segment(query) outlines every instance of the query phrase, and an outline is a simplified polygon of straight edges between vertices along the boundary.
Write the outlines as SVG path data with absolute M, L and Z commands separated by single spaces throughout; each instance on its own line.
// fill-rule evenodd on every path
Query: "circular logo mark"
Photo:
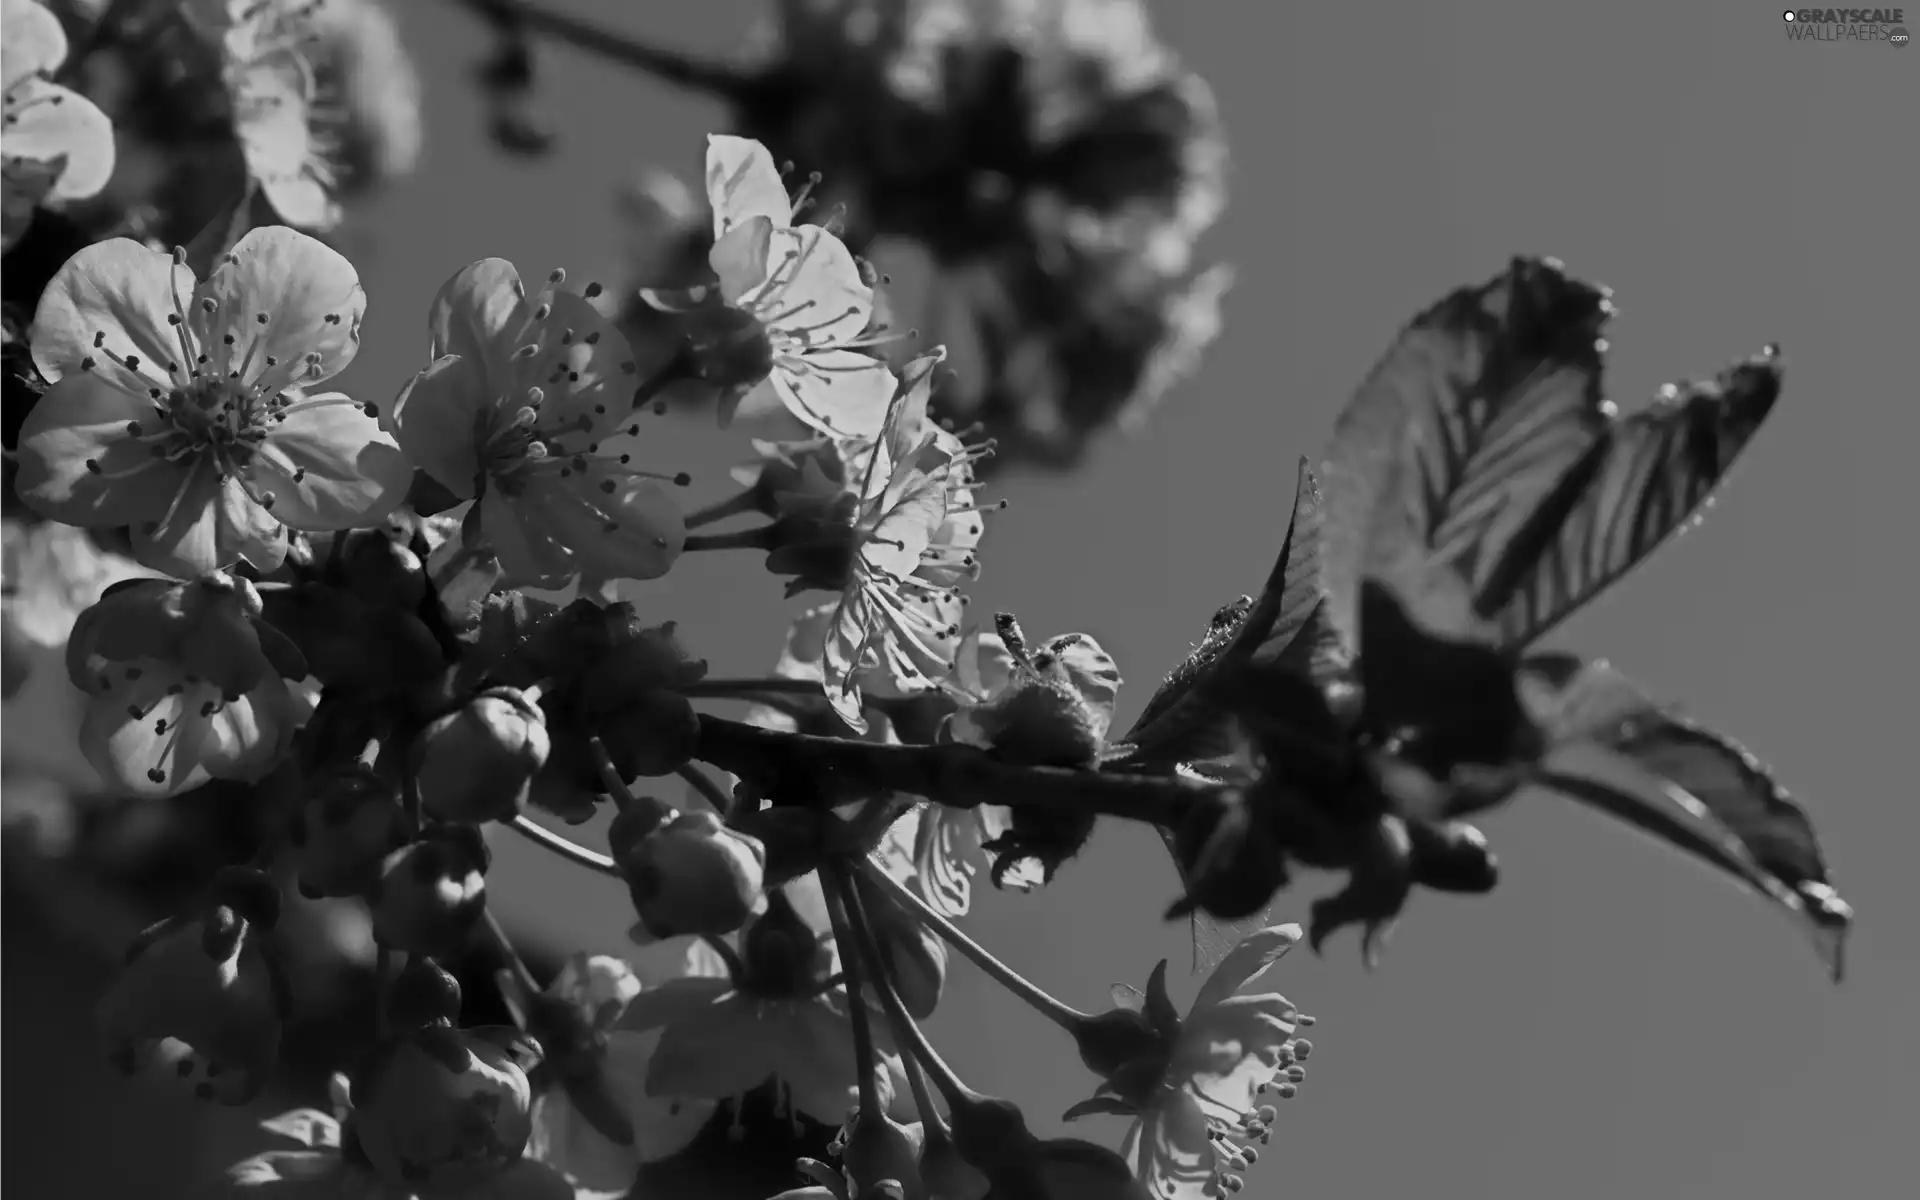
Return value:
M 1786 10 L 1783 15 L 1785 22 L 1793 22 L 1796 18 L 1796 14 L 1794 10 Z
M 1906 47 L 1910 41 L 1909 33 L 1904 26 L 1896 26 L 1888 31 L 1888 39 L 1891 44 L 1897 47 Z

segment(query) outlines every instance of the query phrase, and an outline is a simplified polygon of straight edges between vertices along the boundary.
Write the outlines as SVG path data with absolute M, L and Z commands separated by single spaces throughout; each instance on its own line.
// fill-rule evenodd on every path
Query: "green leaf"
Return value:
M 1552 259 L 1515 258 L 1507 271 L 1484 285 L 1457 290 L 1414 319 L 1364 382 L 1338 421 L 1322 470 L 1326 496 L 1322 576 L 1331 624 L 1349 644 L 1358 644 L 1361 581 L 1377 577 L 1405 603 L 1419 627 L 1441 636 L 1524 647 L 1604 590 L 1685 524 L 1718 483 L 1780 395 L 1773 348 L 1707 382 L 1668 389 L 1654 406 L 1622 418 L 1602 394 L 1603 329 L 1613 310 L 1605 289 L 1573 279 Z
M 1757 759 L 1735 743 L 1660 706 L 1607 664 L 1545 654 L 1522 664 L 1522 691 L 1553 744 L 1539 764 L 1538 783 L 1621 819 L 1730 874 L 1803 921 L 1836 981 L 1843 975 L 1844 944 L 1854 914 L 1833 886 L 1811 820 Z

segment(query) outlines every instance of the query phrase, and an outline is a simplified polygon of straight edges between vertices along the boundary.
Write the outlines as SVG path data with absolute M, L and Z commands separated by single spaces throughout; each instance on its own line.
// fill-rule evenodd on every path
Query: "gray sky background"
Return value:
M 1347 394 L 1404 320 L 1449 288 L 1494 274 L 1512 253 L 1548 253 L 1615 289 L 1611 394 L 1624 408 L 1777 339 L 1785 349 L 1788 394 L 1706 519 L 1556 639 L 1612 662 L 1756 750 L 1816 816 L 1844 892 L 1861 914 L 1846 985 L 1832 989 L 1795 929 L 1750 895 L 1599 817 L 1541 798 L 1487 821 L 1505 876 L 1488 898 L 1417 897 L 1378 971 L 1363 972 L 1350 933 L 1318 960 L 1301 949 L 1275 972 L 1279 987 L 1320 1020 L 1311 1074 L 1245 1194 L 1363 1200 L 1399 1194 L 1609 1200 L 1622 1195 L 1735 1200 L 1889 1196 L 1912 1171 L 1920 982 L 1911 855 L 1920 827 L 1912 796 L 1915 383 L 1914 115 L 1920 112 L 1920 52 L 1879 45 L 1788 44 L 1778 8 L 1758 3 L 1213 3 L 1159 4 L 1161 31 L 1214 84 L 1234 142 L 1233 202 L 1209 247 L 1239 270 L 1222 340 L 1141 437 L 1109 444 L 1078 477 L 1010 481 L 1011 510 L 991 524 L 974 611 L 1014 610 L 1030 633 L 1092 632 L 1121 662 L 1124 724 L 1224 601 L 1258 586 L 1282 535 L 1297 455 L 1314 452 Z M 423 361 L 425 306 L 442 280 L 473 258 L 506 256 L 531 279 L 560 264 L 575 278 L 622 282 L 615 185 L 648 162 L 696 175 L 717 108 L 557 47 L 542 55 L 544 95 L 567 140 L 549 161 L 509 162 L 488 147 L 467 81 L 485 32 L 452 5 L 404 0 L 406 34 L 429 79 L 427 158 L 418 177 L 364 210 L 351 247 L 370 297 L 364 349 L 342 384 L 384 402 Z M 1184 929 L 1157 920 L 1176 883 L 1151 833 L 1112 829 L 1041 897 L 984 896 L 972 932 L 1072 1004 L 1096 1006 L 1113 980 L 1140 982 L 1161 955 L 1186 964 Z M 1019 1098 L 1042 1131 L 1091 1088 L 1067 1042 L 959 962 L 933 1030 L 978 1087 Z M 695 555 L 635 597 L 727 675 L 771 666 L 789 609 L 752 555 Z M 503 844 L 490 885 L 522 922 L 615 950 L 630 919 L 618 888 Z M 766 0 L 642 4 L 573 0 L 564 6 L 693 52 L 724 52 Z M 659 462 L 699 470 L 694 503 L 718 496 L 742 443 L 697 423 L 662 423 Z M 1298 918 L 1334 881 L 1310 876 L 1295 891 Z M 1119 1123 L 1094 1117 L 1074 1132 L 1117 1139 Z

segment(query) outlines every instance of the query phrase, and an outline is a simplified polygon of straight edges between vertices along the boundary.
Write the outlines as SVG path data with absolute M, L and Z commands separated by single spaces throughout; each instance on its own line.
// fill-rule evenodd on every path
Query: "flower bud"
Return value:
M 428 963 L 411 963 L 396 988 L 391 1017 L 400 1034 L 373 1051 L 353 1079 L 355 1142 L 371 1166 L 390 1186 L 424 1198 L 464 1196 L 486 1187 L 521 1160 L 531 1131 L 532 1090 L 526 1071 L 538 1061 L 538 1045 L 509 1031 L 454 1029 L 460 991 L 449 975 Z
M 844 1169 L 853 1187 L 853 1195 L 863 1196 L 871 1189 L 888 1181 L 901 1185 L 905 1194 L 920 1196 L 926 1194 L 919 1178 L 917 1161 L 920 1148 L 918 1130 L 912 1130 L 889 1118 L 884 1111 L 872 1111 L 858 1107 L 848 1127 L 841 1156 Z
M 728 305 L 714 305 L 689 314 L 683 330 L 692 376 L 717 388 L 730 391 L 751 389 L 769 376 L 775 363 L 773 345 L 766 326 L 750 312 Z
M 411 833 L 396 786 L 359 764 L 320 778 L 302 807 L 294 813 L 287 836 L 294 850 L 298 890 L 307 898 L 359 896 L 379 881 L 385 857 L 408 843 Z
M 415 611 L 427 595 L 427 577 L 424 565 L 413 551 L 388 535 L 385 530 L 354 530 L 338 535 L 346 539 L 339 562 L 340 578 L 348 590 L 364 603 L 374 608 L 393 608 L 409 612 Z
M 195 1096 L 228 1105 L 247 1104 L 265 1087 L 277 1058 L 282 1025 L 291 1005 L 282 977 L 253 934 L 270 930 L 278 918 L 279 896 L 268 876 L 256 871 L 231 867 L 216 880 L 209 905 L 197 916 L 168 918 L 144 932 L 128 951 L 125 969 L 101 1001 L 96 1016 L 112 1062 L 129 1073 L 145 1066 L 164 1065 L 182 1081 L 191 1081 Z
M 700 719 L 690 700 L 679 693 L 661 690 L 641 693 L 595 723 L 617 771 L 623 778 L 664 776 L 672 774 L 691 761 L 700 739 Z
M 726 827 L 713 813 L 682 813 L 630 846 L 620 861 L 640 923 L 657 938 L 691 934 L 718 935 L 738 930 L 758 906 L 763 894 L 766 852 L 759 840 Z
M 434 721 L 421 733 L 412 753 L 422 807 L 441 820 L 471 822 L 513 819 L 526 803 L 533 778 L 547 760 L 550 745 L 543 712 L 515 689 L 497 688 L 477 696 L 460 709 Z
M 879 892 L 868 910 L 883 967 L 908 1013 L 917 1020 L 925 1020 L 935 1012 L 944 984 L 948 959 L 945 941 L 906 911 L 890 896 Z
M 416 955 L 450 955 L 460 953 L 485 908 L 485 873 L 490 864 L 490 853 L 476 827 L 469 825 L 440 825 L 427 828 L 416 841 L 386 856 L 379 878 L 367 894 L 377 944 Z
M 1134 1009 L 1118 1007 L 1074 1024 L 1070 1031 L 1084 1065 L 1100 1078 L 1110 1078 L 1128 1065 L 1145 1059 L 1163 1048 L 1164 1039 L 1144 1013 Z
M 936 1134 L 928 1136 L 918 1162 L 918 1173 L 927 1194 L 937 1200 L 985 1200 L 992 1186 L 984 1174 L 965 1160 L 946 1131 L 942 1128 Z
M 1472 825 L 1457 821 L 1435 824 L 1410 820 L 1407 825 L 1411 846 L 1413 882 L 1440 891 L 1465 894 L 1483 894 L 1492 890 L 1498 882 L 1497 860 L 1482 832 Z

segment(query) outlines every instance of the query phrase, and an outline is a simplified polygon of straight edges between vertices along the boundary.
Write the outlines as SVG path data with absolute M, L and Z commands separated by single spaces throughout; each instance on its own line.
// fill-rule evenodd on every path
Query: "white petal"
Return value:
M 812 347 L 831 347 L 848 342 L 863 333 L 873 312 L 873 291 L 863 281 L 852 254 L 839 238 L 819 225 L 771 230 L 767 252 L 770 277 L 762 288 L 741 298 L 739 303 L 762 318 L 777 339 Z
M 21 157 L 31 160 L 63 160 L 62 168 L 45 196 L 45 202 L 54 203 L 84 199 L 99 193 L 111 178 L 117 156 L 112 122 L 90 99 L 61 85 L 40 79 L 28 79 L 7 95 L 8 121 L 0 148 L 7 158 Z
M 326 231 L 337 226 L 343 214 L 332 193 L 330 168 L 314 138 L 306 72 L 297 60 L 277 56 L 248 67 L 238 78 L 233 90 L 235 132 L 249 172 L 281 219 L 302 228 Z
M 275 495 L 272 516 L 296 529 L 320 531 L 363 527 L 385 516 L 405 498 L 412 481 L 412 466 L 400 447 L 361 406 L 336 392 L 299 399 L 285 411 L 285 419 L 269 426 L 269 437 L 247 472 L 258 490 Z
M 243 381 L 273 392 L 293 386 L 310 387 L 333 377 L 350 363 L 358 351 L 366 298 L 352 263 L 316 238 L 284 226 L 269 226 L 247 232 L 198 289 L 197 299 L 215 301 L 211 312 L 197 302 L 191 318 L 210 357 L 221 372 L 239 369 Z
M 412 463 L 461 500 L 472 498 L 481 468 L 477 439 L 484 424 L 475 424 L 493 405 L 479 361 L 450 354 L 441 357 L 412 378 L 395 401 L 389 423 L 400 447 L 405 450 Z
M 63 29 L 57 17 L 37 0 L 6 0 L 0 10 L 0 88 L 10 91 L 29 76 L 54 71 L 64 62 L 68 49 Z
M 138 359 L 137 374 L 154 386 L 169 386 L 168 364 L 179 369 L 173 378 L 183 380 L 193 361 L 170 319 L 190 307 L 197 281 L 191 269 L 174 263 L 172 255 L 151 249 L 131 239 L 117 237 L 82 248 L 59 269 L 42 295 L 30 335 L 34 362 L 50 382 L 81 369 L 83 361 L 109 358 L 122 363 L 130 354 Z M 105 334 L 101 344 L 95 345 L 96 336 Z
M 429 331 L 433 356 L 456 354 L 475 362 L 491 365 L 495 353 L 503 363 L 516 347 L 508 342 L 527 323 L 527 305 L 524 286 L 513 264 L 501 258 L 489 258 L 475 262 L 457 272 L 437 293 L 429 309 Z
M 791 413 L 812 428 L 838 437 L 866 439 L 875 437 L 882 428 L 895 387 L 895 376 L 883 361 L 853 351 L 833 349 L 778 357 L 771 379 L 779 397 Z
M 1206 980 L 1196 997 L 1190 1011 L 1197 1013 L 1202 1009 L 1223 1002 L 1265 972 L 1300 940 L 1303 931 L 1296 923 L 1262 929 L 1246 937 L 1231 949 Z
M 707 197 L 714 216 L 714 238 L 720 239 L 736 225 L 754 218 L 765 218 L 776 228 L 789 227 L 793 207 L 785 182 L 769 150 L 756 140 L 726 135 L 709 135 L 705 171 Z

